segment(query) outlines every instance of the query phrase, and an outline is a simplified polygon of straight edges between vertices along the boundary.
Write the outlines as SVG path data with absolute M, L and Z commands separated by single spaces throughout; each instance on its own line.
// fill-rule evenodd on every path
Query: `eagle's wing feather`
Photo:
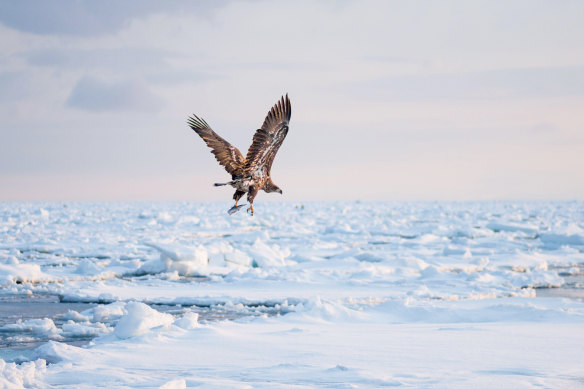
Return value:
M 211 151 L 219 163 L 224 166 L 228 173 L 235 175 L 241 175 L 245 162 L 244 158 L 239 150 L 217 134 L 212 130 L 205 120 L 194 115 L 188 119 L 188 124 L 205 142 L 212 150 Z
M 254 135 L 253 140 L 246 157 L 244 169 L 244 175 L 253 175 L 254 172 L 262 168 L 269 174 L 273 160 L 288 132 L 288 126 L 291 115 L 291 105 L 287 95 L 281 98 L 268 113 L 262 126 Z

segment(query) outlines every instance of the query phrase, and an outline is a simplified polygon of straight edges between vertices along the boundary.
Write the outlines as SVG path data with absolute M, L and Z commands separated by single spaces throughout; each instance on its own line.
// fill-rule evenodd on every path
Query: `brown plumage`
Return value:
M 232 180 L 226 183 L 215 184 L 215 186 L 230 185 L 236 189 L 234 196 L 235 204 L 229 211 L 230 215 L 235 212 L 242 206 L 237 204 L 240 198 L 246 193 L 250 205 L 249 212 L 254 213 L 253 201 L 259 190 L 282 193 L 281 189 L 272 182 L 270 174 L 272 164 L 275 156 L 288 132 L 291 113 L 291 105 L 287 95 L 279 100 L 268 113 L 261 128 L 255 132 L 252 143 L 245 158 L 238 149 L 214 132 L 204 120 L 194 115 L 188 119 L 188 124 L 205 142 L 217 160 L 232 176 Z

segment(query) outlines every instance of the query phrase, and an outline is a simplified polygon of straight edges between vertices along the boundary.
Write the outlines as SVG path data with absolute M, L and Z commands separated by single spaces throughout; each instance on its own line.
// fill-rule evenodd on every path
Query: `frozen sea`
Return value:
M 193 388 L 376 388 L 381 387 L 482 388 L 583 388 L 584 380 L 584 202 L 418 202 L 333 202 L 275 203 L 259 201 L 253 218 L 244 212 L 229 216 L 226 212 L 232 203 L 169 202 L 165 203 L 0 203 L 0 388 Z

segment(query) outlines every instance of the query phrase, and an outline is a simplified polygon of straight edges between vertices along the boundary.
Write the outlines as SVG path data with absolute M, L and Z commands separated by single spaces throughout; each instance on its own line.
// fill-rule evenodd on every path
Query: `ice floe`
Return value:
M 405 386 L 422 387 L 517 386 L 577 387 L 582 381 L 581 369 L 584 315 L 584 202 L 389 203 L 333 202 L 296 204 L 263 203 L 253 217 L 241 213 L 228 217 L 225 203 L 187 203 L 0 203 L 0 297 L 48 295 L 63 303 L 90 304 L 55 316 L 29 319 L 2 318 L 0 336 L 9 341 L 32 339 L 38 348 L 10 363 L 0 358 L 0 386 L 141 387 L 157 388 L 269 386 L 274 387 L 364 387 Z
M 126 314 L 121 317 L 114 330 L 114 335 L 121 339 L 137 336 L 145 333 L 152 328 L 162 326 L 167 326 L 173 323 L 174 320 L 172 315 L 161 313 L 142 303 L 136 302 L 130 302 L 125 306 Z

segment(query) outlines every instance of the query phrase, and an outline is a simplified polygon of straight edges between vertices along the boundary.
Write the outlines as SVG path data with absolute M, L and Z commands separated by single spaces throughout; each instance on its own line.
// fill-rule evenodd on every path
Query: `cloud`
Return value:
M 141 69 L 159 69 L 167 67 L 167 59 L 175 57 L 180 57 L 180 53 L 175 53 L 165 50 L 138 48 L 127 47 L 123 48 L 102 49 L 98 48 L 94 49 L 72 49 L 66 48 L 45 49 L 28 51 L 23 54 L 29 64 L 36 66 L 66 69 L 109 68 L 117 71 L 124 70 L 129 70 L 133 71 L 138 67 Z
M 70 107 L 93 112 L 120 111 L 157 111 L 162 104 L 162 100 L 151 92 L 148 87 L 144 83 L 137 81 L 106 82 L 89 77 L 84 77 L 77 82 L 70 95 L 66 104 Z
M 33 66 L 57 69 L 64 71 L 88 70 L 99 69 L 117 75 L 127 74 L 135 76 L 139 74 L 148 82 L 167 85 L 173 85 L 221 79 L 222 75 L 216 71 L 212 72 L 203 72 L 191 69 L 178 69 L 170 64 L 173 60 L 188 61 L 188 57 L 183 53 L 168 50 L 127 47 L 123 48 L 101 49 L 103 48 L 91 49 L 59 48 L 31 50 L 21 53 L 22 57 L 26 59 L 27 63 Z
M 0 73 L 0 101 L 13 101 L 25 98 L 30 92 L 30 83 L 26 73 L 15 71 L 6 72 Z
M 56 4 L 50 1 L 22 0 L 15 1 L 9 0 L 0 0 L 0 22 L 7 26 L 17 30 L 37 34 L 74 35 L 99 35 L 115 32 L 127 25 L 133 18 L 142 17 L 159 12 L 177 12 L 194 11 L 204 15 L 215 9 L 224 5 L 227 1 L 177 1 L 167 2 L 152 0 L 101 0 L 97 1 L 85 0 L 61 0 Z
M 345 87 L 352 96 L 357 91 L 369 98 L 381 98 L 405 100 L 465 99 L 463 98 L 492 99 L 518 97 L 584 96 L 584 67 L 580 66 L 570 67 L 512 69 L 457 73 L 430 74 L 408 75 L 387 77 L 358 82 L 346 83 Z

